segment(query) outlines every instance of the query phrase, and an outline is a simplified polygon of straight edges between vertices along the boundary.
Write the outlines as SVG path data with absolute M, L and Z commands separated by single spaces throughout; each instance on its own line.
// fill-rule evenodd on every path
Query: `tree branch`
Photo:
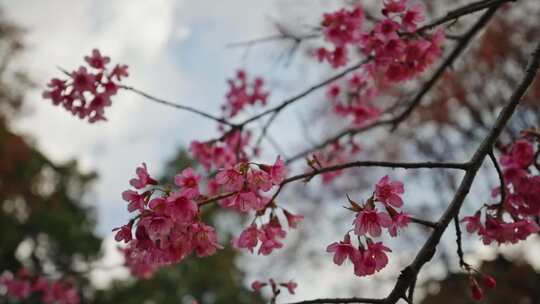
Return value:
M 226 125 L 234 128 L 236 125 L 227 121 L 223 118 L 215 116 L 200 110 L 194 108 L 189 106 L 178 104 L 162 99 L 153 96 L 147 93 L 130 86 L 122 85 L 121 84 L 120 88 L 130 91 L 147 99 L 158 103 L 164 105 L 178 109 L 190 112 Z

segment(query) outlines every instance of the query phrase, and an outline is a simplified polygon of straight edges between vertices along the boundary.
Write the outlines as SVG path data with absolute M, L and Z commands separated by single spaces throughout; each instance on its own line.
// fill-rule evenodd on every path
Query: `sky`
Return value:
M 263 37 L 274 34 L 272 23 L 277 20 L 285 24 L 299 24 L 301 29 L 316 24 L 321 12 L 338 3 L 330 0 L 297 0 L 293 6 L 286 0 L 255 1 L 251 0 L 155 0 L 151 1 L 133 0 L 52 0 L 42 1 L 20 0 L 0 0 L 0 4 L 10 19 L 25 27 L 27 50 L 17 64 L 28 72 L 37 87 L 28 94 L 30 113 L 18 121 L 15 127 L 19 132 L 30 136 L 39 148 L 55 161 L 65 161 L 76 158 L 85 171 L 98 171 L 99 178 L 87 202 L 97 207 L 99 221 L 97 229 L 100 234 L 107 237 L 106 248 L 109 254 L 105 264 L 114 265 L 121 263 L 111 240 L 111 229 L 124 224 L 130 218 L 119 195 L 125 189 L 137 166 L 146 161 L 151 173 L 158 176 L 167 160 L 171 158 L 179 147 L 188 145 L 191 140 L 212 138 L 216 134 L 214 124 L 202 118 L 156 104 L 128 92 L 121 92 L 113 99 L 113 106 L 107 109 L 108 122 L 91 124 L 73 117 L 41 97 L 41 91 L 50 78 L 60 76 L 59 67 L 69 70 L 76 69 L 93 48 L 98 48 L 115 63 L 129 64 L 130 76 L 125 83 L 155 96 L 217 114 L 227 88 L 225 79 L 234 75 L 235 69 L 244 68 L 250 73 L 266 76 L 271 93 L 270 103 L 277 103 L 282 99 L 315 83 L 321 75 L 321 70 L 301 64 L 308 60 L 299 53 L 290 67 L 276 60 L 286 47 L 283 43 L 259 45 L 248 50 L 228 47 L 230 43 Z M 270 133 L 280 136 L 283 146 L 298 146 L 298 118 L 306 113 L 300 107 L 294 106 L 275 123 Z M 335 276 L 338 269 L 332 264 L 322 268 L 306 270 L 307 285 L 297 298 L 331 295 L 322 278 Z M 484 256 L 493 256 L 493 251 L 485 251 Z M 98 273 L 96 277 L 103 279 L 105 273 Z M 273 150 L 268 162 L 275 157 Z

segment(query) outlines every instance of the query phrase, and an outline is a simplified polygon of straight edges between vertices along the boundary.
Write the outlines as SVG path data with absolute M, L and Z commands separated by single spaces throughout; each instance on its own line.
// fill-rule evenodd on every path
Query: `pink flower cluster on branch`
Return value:
M 392 251 L 381 242 L 375 242 L 373 238 L 380 237 L 384 228 L 393 237 L 397 236 L 398 230 L 406 227 L 410 221 L 409 215 L 396 209 L 402 207 L 403 203 L 401 196 L 404 192 L 404 188 L 402 183 L 397 181 L 392 181 L 388 176 L 384 176 L 376 185 L 374 193 L 365 203 L 359 204 L 349 198 L 350 209 L 356 213 L 353 230 L 357 237 L 359 245 L 355 246 L 351 241 L 350 232 L 346 233 L 342 241 L 332 243 L 327 248 L 327 252 L 335 254 L 333 260 L 336 265 L 342 265 L 345 260 L 350 260 L 354 266 L 354 273 L 358 276 L 364 276 L 371 275 L 383 269 L 388 264 L 388 258 L 387 253 Z M 381 209 L 377 209 L 379 205 Z
M 515 243 L 526 239 L 529 235 L 539 232 L 540 228 L 535 221 L 535 217 L 540 216 L 540 174 L 536 157 L 538 153 L 538 145 L 527 138 L 523 138 L 516 141 L 509 147 L 502 147 L 504 153 L 500 160 L 502 167 L 501 177 L 503 184 L 499 187 L 493 189 L 493 196 L 501 198 L 498 203 L 484 206 L 473 215 L 464 217 L 462 221 L 466 223 L 466 230 L 470 233 L 477 233 L 486 245 L 495 242 L 499 244 L 506 243 Z
M 186 168 L 174 178 L 177 188 L 173 190 L 168 187 L 160 187 L 155 179 L 150 176 L 144 163 L 136 169 L 136 177 L 129 181 L 133 189 L 123 191 L 122 197 L 128 203 L 127 210 L 138 214 L 127 224 L 116 229 L 115 241 L 127 243 L 127 247 L 122 249 L 126 262 L 133 275 L 143 278 L 149 278 L 159 267 L 180 262 L 189 255 L 194 254 L 199 257 L 211 256 L 221 247 L 215 229 L 201 220 L 201 205 L 215 201 L 224 208 L 231 208 L 243 213 L 254 211 L 257 219 L 263 217 L 267 209 L 270 210 L 270 220 L 259 229 L 254 223 L 234 243 L 235 247 L 252 249 L 261 241 L 260 253 L 266 255 L 283 246 L 281 242 L 286 233 L 282 228 L 276 214 L 277 205 L 265 194 L 281 183 L 285 177 L 284 162 L 278 157 L 273 165 L 249 163 L 239 163 L 233 166 L 221 169 L 216 175 L 208 180 L 208 195 L 203 195 L 200 188 L 201 176 L 191 168 Z M 282 210 L 290 228 L 295 228 L 302 217 Z M 254 241 L 248 236 L 254 229 L 256 233 Z
M 384 7 L 382 11 L 383 19 L 375 23 L 372 29 L 368 31 L 363 28 L 363 10 L 360 6 L 350 10 L 343 9 L 330 14 L 324 14 L 322 24 L 324 37 L 333 45 L 333 50 L 322 47 L 315 51 L 319 61 L 327 61 L 335 68 L 346 65 L 349 61 L 350 48 L 356 49 L 368 59 L 360 71 L 354 74 L 344 83 L 331 85 L 327 90 L 335 111 L 338 115 L 351 118 L 354 125 L 358 127 L 377 119 L 382 111 L 372 103 L 381 90 L 386 90 L 395 83 L 415 78 L 423 72 L 441 56 L 442 52 L 441 48 L 444 37 L 443 29 L 438 29 L 431 33 L 417 33 L 418 23 L 424 20 L 424 8 L 420 3 L 410 4 L 406 1 L 384 1 Z
M 259 103 L 263 106 L 266 105 L 269 93 L 263 90 L 264 82 L 263 78 L 257 77 L 251 83 L 248 79 L 247 73 L 243 70 L 238 70 L 235 78 L 228 79 L 229 90 L 226 95 L 226 103 L 221 107 L 226 117 L 232 118 L 242 111 L 247 106 L 252 106 Z
M 157 183 L 148 173 L 146 165 L 144 164 L 136 169 L 137 177 L 129 182 L 136 190 L 125 190 L 122 195 L 123 199 L 128 202 L 128 212 L 137 212 L 137 216 L 124 226 L 115 229 L 116 233 L 115 237 L 116 241 L 124 241 L 127 245 L 123 252 L 126 259 L 126 264 L 131 270 L 134 275 L 141 277 L 149 277 L 158 267 L 179 262 L 192 253 L 200 257 L 213 255 L 220 247 L 215 229 L 201 220 L 199 207 L 196 199 L 199 199 L 199 177 L 191 168 L 187 168 L 174 179 L 180 189 L 173 191 L 165 190 L 155 187 Z
M 112 104 L 111 97 L 117 94 L 121 80 L 129 75 L 127 70 L 129 66 L 116 64 L 110 71 L 107 66 L 110 61 L 109 57 L 101 55 L 100 50 L 94 49 L 91 55 L 84 58 L 88 66 L 81 66 L 76 70 L 68 74 L 69 78 L 65 79 L 53 78 L 48 85 L 48 89 L 43 92 L 43 98 L 51 100 L 54 105 L 60 105 L 70 112 L 74 115 L 82 119 L 86 119 L 91 123 L 102 120 L 106 120 L 105 115 L 105 108 Z
M 43 276 L 37 276 L 33 274 L 28 270 L 22 267 L 15 275 L 9 272 L 4 273 L 0 278 L 0 286 L 5 287 L 8 297 L 15 300 L 25 300 L 31 297 L 39 297 L 42 303 L 51 304 L 76 304 L 80 303 L 80 298 L 79 293 L 74 284 L 74 283 L 69 280 L 52 280 L 48 279 Z

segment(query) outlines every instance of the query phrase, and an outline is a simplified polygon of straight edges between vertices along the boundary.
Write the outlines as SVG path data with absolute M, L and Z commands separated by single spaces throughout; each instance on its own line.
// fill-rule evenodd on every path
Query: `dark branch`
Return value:
M 227 121 L 223 118 L 218 117 L 207 113 L 189 106 L 178 104 L 165 100 L 155 97 L 149 94 L 130 86 L 122 85 L 121 84 L 120 88 L 130 91 L 152 101 L 171 107 L 182 110 L 190 112 L 198 115 L 215 121 L 229 126 L 234 128 L 236 125 Z
M 335 304 L 350 303 L 357 303 L 376 304 L 385 303 L 385 299 L 381 299 L 359 298 L 327 298 L 325 299 L 318 299 L 296 302 L 286 303 L 289 304 L 332 304 L 337 303 Z

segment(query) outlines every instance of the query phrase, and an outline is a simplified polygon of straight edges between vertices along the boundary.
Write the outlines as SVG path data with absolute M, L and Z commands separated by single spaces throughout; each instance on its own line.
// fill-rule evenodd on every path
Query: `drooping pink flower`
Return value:
M 283 247 L 281 240 L 286 236 L 286 232 L 282 228 L 278 221 L 272 221 L 269 223 L 265 224 L 260 228 L 258 237 L 262 243 L 259 249 L 258 253 L 264 255 L 269 255 L 274 249 L 278 249 Z
M 374 237 L 377 237 L 381 235 L 382 228 L 386 228 L 392 226 L 392 219 L 388 214 L 383 212 L 378 212 L 376 209 L 366 208 L 361 211 L 357 213 L 356 217 L 353 223 L 355 226 L 354 230 L 356 234 L 360 236 L 363 235 L 368 234 Z
M 251 252 L 253 253 L 253 249 L 257 246 L 258 242 L 258 234 L 259 232 L 256 225 L 252 224 L 247 228 L 242 231 L 238 238 L 232 240 L 232 243 L 235 248 L 239 249 L 246 248 Z
M 479 301 L 483 299 L 484 295 L 483 291 L 476 281 L 475 279 L 471 280 L 470 286 L 471 294 L 474 299 Z
M 286 218 L 289 228 L 297 228 L 299 222 L 301 222 L 304 218 L 304 216 L 302 215 L 297 215 L 293 214 L 286 210 L 284 210 L 284 214 Z
M 398 233 L 398 230 L 404 228 L 410 223 L 410 219 L 409 215 L 403 212 L 400 212 L 393 215 L 392 216 L 392 222 L 388 229 L 389 234 L 393 237 L 396 237 Z
M 230 197 L 223 199 L 220 203 L 223 207 L 234 208 L 242 212 L 247 212 L 251 210 L 258 210 L 265 206 L 262 205 L 262 200 L 253 192 L 249 190 L 243 190 Z
M 147 186 L 148 185 L 153 185 L 157 184 L 157 181 L 152 178 L 148 173 L 146 164 L 142 162 L 142 166 L 138 167 L 137 166 L 136 172 L 137 178 L 134 178 L 130 180 L 130 184 L 137 189 L 141 189 Z
M 126 243 L 130 242 L 132 239 L 132 222 L 130 222 L 130 223 L 121 227 L 113 229 L 113 231 L 118 231 L 115 235 L 115 240 L 118 242 L 123 241 Z
M 354 260 L 357 254 L 357 249 L 353 246 L 352 246 L 349 234 L 346 234 L 343 241 L 335 242 L 331 244 L 327 247 L 326 251 L 330 253 L 334 253 L 334 257 L 333 260 L 336 265 L 342 265 L 344 261 L 348 258 L 352 261 Z
M 404 187 L 402 182 L 396 181 L 391 181 L 388 175 L 385 175 L 376 185 L 375 193 L 377 200 L 389 205 L 399 208 L 403 205 L 403 201 L 399 195 L 404 193 Z
M 191 167 L 184 169 L 180 174 L 175 175 L 175 184 L 181 187 L 180 194 L 189 198 L 196 198 L 199 194 L 199 183 L 201 176 L 194 171 Z
M 84 58 L 87 63 L 92 67 L 98 69 L 105 69 L 106 64 L 110 62 L 110 58 L 106 56 L 102 56 L 99 50 L 97 49 L 93 49 L 92 52 L 91 56 L 85 56 Z
M 217 249 L 221 249 L 223 248 L 218 242 L 217 235 L 214 228 L 201 222 L 202 223 L 196 223 L 191 226 L 192 232 L 194 234 L 193 241 L 194 249 L 197 255 L 197 256 L 201 257 L 213 255 Z
M 257 280 L 253 282 L 252 281 L 251 287 L 255 292 L 259 292 L 261 288 L 262 288 L 268 285 L 269 284 L 261 282 Z
M 297 288 L 298 284 L 295 282 L 291 280 L 291 281 L 284 283 L 280 283 L 279 285 L 287 288 L 288 292 L 292 295 L 296 294 L 295 293 L 295 289 Z
M 508 155 L 504 155 L 501 159 L 501 164 L 506 167 L 510 167 L 525 168 L 529 166 L 533 162 L 534 158 L 534 148 L 532 144 L 526 140 L 522 139 L 514 142 L 511 149 L 510 153 Z
M 360 276 L 370 275 L 383 269 L 387 265 L 388 261 L 388 257 L 385 252 L 392 252 L 389 248 L 383 245 L 381 241 L 376 243 L 369 243 L 366 250 L 359 251 L 359 253 L 354 261 L 355 269 L 355 275 Z
M 473 233 L 477 231 L 482 232 L 483 230 L 483 226 L 481 222 L 481 217 L 480 219 L 481 214 L 482 213 L 478 212 L 473 216 L 467 216 L 462 219 L 462 222 L 467 222 L 466 229 L 468 233 Z
M 143 210 L 145 205 L 145 196 L 143 192 L 143 194 L 139 194 L 138 192 L 131 190 L 127 190 L 122 193 L 122 198 L 129 203 L 127 208 L 129 212 L 132 212 L 138 210 Z
M 275 162 L 270 168 L 270 172 L 272 183 L 275 185 L 279 185 L 284 179 L 286 175 L 285 163 L 283 159 L 282 159 L 278 156 Z

